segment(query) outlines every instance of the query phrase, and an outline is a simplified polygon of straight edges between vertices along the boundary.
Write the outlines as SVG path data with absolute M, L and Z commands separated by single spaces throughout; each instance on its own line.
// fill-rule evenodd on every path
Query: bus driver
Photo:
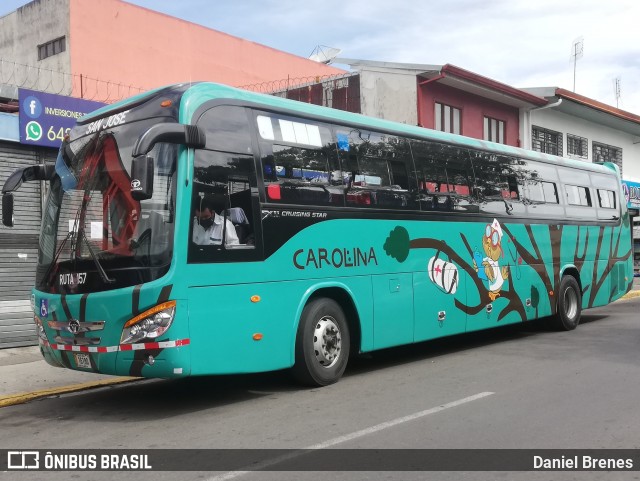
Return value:
M 194 221 L 193 230 L 193 242 L 199 245 L 218 245 L 222 244 L 223 234 L 225 237 L 225 245 L 239 245 L 239 240 L 235 228 L 228 218 L 225 224 L 223 216 L 216 213 L 214 205 L 211 199 L 205 196 L 200 201 L 195 210 L 196 217 Z

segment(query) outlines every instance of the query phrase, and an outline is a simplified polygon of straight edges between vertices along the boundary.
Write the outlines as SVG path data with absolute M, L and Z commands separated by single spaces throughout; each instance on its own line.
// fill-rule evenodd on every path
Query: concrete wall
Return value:
M 4 61 L 0 67 L 0 83 L 11 84 L 26 88 L 64 95 L 70 94 L 72 87 L 71 76 L 61 74 L 71 72 L 69 41 L 69 0 L 34 0 L 0 19 L 0 58 Z M 66 36 L 66 51 L 39 61 L 37 46 L 63 36 Z
M 542 110 L 530 112 L 529 125 L 534 125 L 563 133 L 563 156 L 570 157 L 567 153 L 567 133 L 583 137 L 588 139 L 588 159 L 577 158 L 577 159 L 592 162 L 592 142 L 594 141 L 622 148 L 623 172 L 623 179 L 640 183 L 640 145 L 638 137 L 585 120 L 549 108 Z M 529 126 L 529 144 L 525 147 L 531 149 L 531 135 Z
M 431 82 L 420 87 L 419 93 L 420 117 L 420 122 L 423 127 L 434 128 L 435 121 L 434 110 L 436 102 L 452 106 L 461 109 L 461 134 L 472 138 L 483 139 L 484 135 L 484 117 L 487 116 L 505 122 L 505 144 L 513 146 L 520 146 L 519 131 L 520 120 L 518 109 L 504 104 L 478 96 L 435 82 Z
M 379 71 L 374 69 L 360 70 L 360 87 L 361 113 L 370 116 L 405 123 L 411 125 L 417 125 L 418 121 L 417 110 L 417 82 L 415 72 L 397 71 L 399 72 Z

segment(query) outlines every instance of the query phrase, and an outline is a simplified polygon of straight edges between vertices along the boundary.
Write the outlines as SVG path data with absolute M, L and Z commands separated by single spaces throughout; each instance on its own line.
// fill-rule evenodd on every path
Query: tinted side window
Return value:
M 524 162 L 516 158 L 481 152 L 472 152 L 471 157 L 475 178 L 474 197 L 480 206 L 480 211 L 495 214 L 507 214 L 511 215 L 524 213 L 524 207 L 521 202 L 520 186 L 525 175 Z
M 321 205 L 344 205 L 343 175 L 338 162 L 335 143 L 329 126 L 310 120 L 264 113 L 258 113 L 255 119 L 258 128 L 262 171 L 266 202 L 320 206 Z
M 257 184 L 254 160 L 253 156 L 233 153 L 204 150 L 196 150 L 194 162 L 194 174 L 191 227 L 189 234 L 189 262 L 215 262 L 249 260 L 255 260 L 258 254 L 255 248 L 260 238 L 259 233 Z
M 346 199 L 347 205 L 363 207 L 373 207 L 399 209 L 417 209 L 412 191 L 412 180 L 406 167 L 412 163 L 408 143 L 405 139 L 390 135 L 354 129 L 348 131 L 338 127 L 337 132 L 338 147 L 341 154 L 343 169 L 346 173 L 348 189 Z
M 334 192 L 331 185 L 332 173 L 329 162 L 330 152 L 326 149 L 310 149 L 273 144 L 271 155 L 265 155 L 262 160 L 266 197 L 269 202 L 276 202 L 309 205 L 319 205 L 342 204 L 342 191 Z
M 526 174 L 521 177 L 520 184 L 523 200 L 529 214 L 534 217 L 553 217 L 557 218 L 565 216 L 565 210 L 563 206 L 559 204 L 558 187 L 558 174 L 556 166 L 531 160 L 524 160 Z
M 411 146 L 418 185 L 418 198 L 421 210 L 432 211 L 455 211 L 478 212 L 478 206 L 472 202 L 471 190 L 473 183 L 473 175 L 468 151 L 457 147 L 433 142 L 413 140 Z
M 198 125 L 205 130 L 206 138 L 206 149 L 241 153 L 248 154 L 252 153 L 250 133 L 247 114 L 243 107 L 233 106 L 219 106 L 206 111 L 198 121 Z

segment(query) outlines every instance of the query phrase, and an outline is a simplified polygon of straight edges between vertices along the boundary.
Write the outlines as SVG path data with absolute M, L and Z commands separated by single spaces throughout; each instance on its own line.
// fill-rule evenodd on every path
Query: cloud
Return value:
M 341 48 L 343 57 L 426 64 L 451 63 L 484 76 L 518 87 L 555 86 L 573 89 L 573 64 L 570 57 L 572 41 L 581 35 L 584 39 L 584 56 L 578 61 L 576 71 L 576 92 L 615 106 L 613 79 L 620 76 L 622 83 L 622 107 L 640 115 L 640 53 L 638 49 L 638 22 L 640 18 L 640 3 L 636 0 L 485 0 L 352 0 L 327 0 L 311 3 L 294 0 L 253 0 L 231 1 L 189 0 L 127 0 L 139 5 L 304 57 L 308 56 L 318 44 Z

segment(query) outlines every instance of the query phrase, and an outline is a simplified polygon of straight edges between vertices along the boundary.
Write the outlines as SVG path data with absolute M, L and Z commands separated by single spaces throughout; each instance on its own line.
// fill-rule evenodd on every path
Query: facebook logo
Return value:
M 42 113 L 42 104 L 39 99 L 33 96 L 28 96 L 22 103 L 23 112 L 29 117 L 35 119 L 40 117 Z
M 39 451 L 8 451 L 8 455 L 7 466 L 8 469 L 18 469 L 22 470 L 35 469 L 39 469 Z

